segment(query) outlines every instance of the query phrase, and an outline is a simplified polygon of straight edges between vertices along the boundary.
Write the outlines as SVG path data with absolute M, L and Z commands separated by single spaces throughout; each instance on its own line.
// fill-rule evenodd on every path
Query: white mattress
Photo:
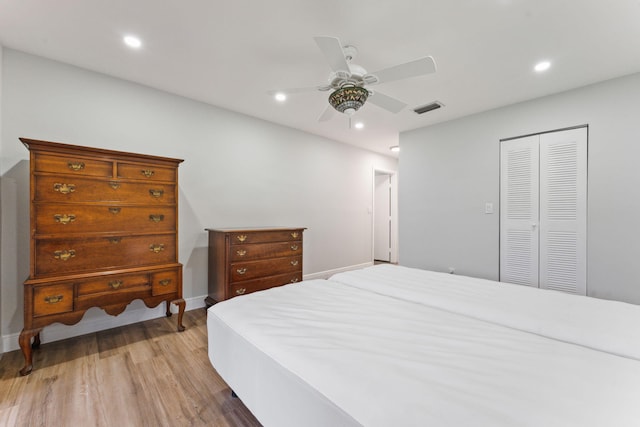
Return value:
M 630 359 L 530 333 L 400 298 L 392 297 L 331 280 L 313 280 L 247 295 L 216 304 L 208 311 L 209 357 L 214 367 L 260 421 L 267 427 L 308 426 L 546 426 L 637 426 L 640 419 L 640 362 Z
M 640 360 L 640 307 L 632 304 L 593 298 L 475 278 L 391 265 L 378 265 L 373 267 L 336 274 L 330 279 L 355 287 L 388 296 L 415 302 L 517 329 L 619 355 Z

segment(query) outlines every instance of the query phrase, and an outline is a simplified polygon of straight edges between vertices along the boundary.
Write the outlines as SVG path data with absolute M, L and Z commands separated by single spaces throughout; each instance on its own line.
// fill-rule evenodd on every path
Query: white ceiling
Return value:
M 389 146 L 397 144 L 400 132 L 640 71 L 640 0 L 631 0 L 209 0 L 0 0 L 0 43 L 4 46 L 82 67 L 323 136 L 390 155 Z M 379 85 L 374 88 L 409 105 L 396 115 L 367 103 L 354 117 L 366 124 L 364 130 L 349 129 L 347 116 L 336 114 L 328 122 L 317 122 L 326 105 L 328 92 L 311 92 L 292 95 L 284 104 L 277 104 L 266 92 L 271 89 L 325 85 L 330 69 L 312 37 L 333 36 L 360 49 L 355 62 L 371 72 L 428 55 L 436 59 L 438 73 Z M 139 51 L 130 50 L 121 42 L 125 34 L 137 34 L 145 43 Z M 420 116 L 411 109 L 438 100 L 446 107 Z M 533 65 L 544 58 L 552 62 L 551 68 L 544 74 L 533 73 Z

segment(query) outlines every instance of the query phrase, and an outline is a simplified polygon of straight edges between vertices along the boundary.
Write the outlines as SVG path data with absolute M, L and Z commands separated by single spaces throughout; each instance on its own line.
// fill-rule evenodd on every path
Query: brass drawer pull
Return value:
M 163 196 L 164 192 L 164 190 L 160 189 L 150 189 L 149 192 L 151 196 L 155 198 L 159 198 Z
M 293 251 L 297 251 L 298 249 L 298 245 L 291 245 L 290 248 Z
M 120 237 L 113 237 L 108 239 L 111 244 L 119 244 L 121 242 L 122 238 Z
M 76 220 L 76 215 L 72 214 L 54 214 L 53 216 L 56 223 L 59 223 L 65 225 Z
M 83 170 L 85 168 L 85 164 L 82 162 L 68 162 L 68 167 L 70 170 L 77 171 Z
M 53 187 L 54 191 L 59 192 L 62 194 L 68 194 L 74 192 L 76 187 L 74 184 L 56 183 L 54 183 Z
M 123 281 L 121 280 L 115 280 L 109 282 L 109 286 L 115 290 L 116 289 L 120 288 L 121 285 L 122 287 Z
M 157 223 L 164 220 L 164 215 L 155 215 L 151 214 L 153 215 L 149 215 L 149 219 L 152 221 Z
M 75 250 L 72 249 L 70 250 L 55 251 L 54 254 L 54 258 L 59 259 L 63 261 L 67 261 L 69 259 L 73 257 L 75 257 Z
M 143 169 L 142 171 L 141 169 L 141 174 L 147 178 L 149 178 L 153 176 L 155 172 L 153 171 L 155 170 L 147 169 Z
M 291 235 L 291 237 L 295 239 L 298 238 L 299 234 L 298 232 L 292 232 Z
M 297 266 L 299 262 L 297 261 L 299 260 L 294 260 L 289 263 L 293 266 Z
M 246 250 L 237 250 L 237 255 L 243 257 L 241 256 L 245 256 L 247 252 Z
M 236 237 L 238 241 L 243 242 L 247 239 L 247 235 L 237 235 Z
M 247 268 L 243 268 L 245 267 L 241 268 L 240 268 L 236 270 L 238 274 L 243 275 L 247 272 Z
M 160 244 L 158 245 L 151 244 L 149 247 L 150 251 L 156 253 L 158 253 L 164 250 L 164 244 Z
M 120 188 L 121 184 L 115 181 L 110 181 L 109 184 L 112 189 L 116 190 Z
M 299 280 L 297 277 L 293 279 L 289 282 L 291 283 L 295 283 L 299 281 Z
M 121 208 L 119 207 L 110 207 L 109 210 L 109 212 L 115 215 L 121 212 Z
M 44 301 L 49 304 L 55 304 L 61 302 L 63 299 L 63 295 L 51 295 L 53 296 L 48 296 L 44 298 Z
M 237 294 L 235 295 L 241 295 L 245 293 L 246 292 L 246 288 L 240 288 L 238 289 L 237 289 L 235 293 Z
M 159 285 L 163 286 L 167 286 L 171 283 L 171 279 L 163 279 L 163 280 L 158 281 Z

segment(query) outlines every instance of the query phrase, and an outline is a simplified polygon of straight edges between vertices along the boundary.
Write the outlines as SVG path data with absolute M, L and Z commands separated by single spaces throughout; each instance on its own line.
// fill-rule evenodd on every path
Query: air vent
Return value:
M 420 107 L 414 108 L 414 112 L 418 114 L 424 114 L 424 113 L 438 109 L 444 106 L 443 104 L 437 101 L 434 102 Z

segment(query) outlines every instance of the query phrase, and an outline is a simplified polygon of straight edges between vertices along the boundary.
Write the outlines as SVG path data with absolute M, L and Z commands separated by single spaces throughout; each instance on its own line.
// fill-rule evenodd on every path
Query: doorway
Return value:
M 397 199 L 396 195 L 397 191 L 397 174 L 395 171 L 373 170 L 373 241 L 372 256 L 374 263 L 397 263 Z

